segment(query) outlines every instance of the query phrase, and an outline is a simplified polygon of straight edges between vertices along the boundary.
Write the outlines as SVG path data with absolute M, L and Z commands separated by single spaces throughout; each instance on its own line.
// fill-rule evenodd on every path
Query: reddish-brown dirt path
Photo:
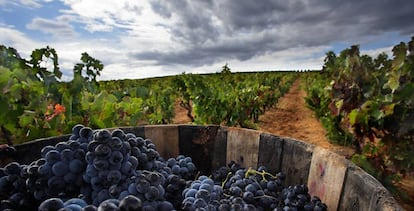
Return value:
M 350 157 L 354 152 L 353 148 L 334 145 L 330 143 L 326 137 L 326 131 L 315 116 L 313 111 L 308 108 L 305 101 L 306 92 L 301 87 L 300 80 L 296 80 L 292 85 L 289 91 L 284 96 L 280 98 L 276 106 L 266 111 L 264 115 L 260 116 L 259 121 L 259 130 L 271 133 L 280 136 L 290 137 L 323 147 L 346 157 Z
M 307 108 L 304 99 L 306 93 L 300 86 L 300 80 L 296 80 L 293 84 L 289 91 L 284 96 L 279 99 L 279 101 L 275 107 L 270 109 L 260 116 L 258 126 L 259 130 L 283 137 L 290 137 L 329 149 L 341 155 L 348 157 L 354 153 L 353 149 L 349 147 L 339 146 L 331 144 L 327 139 L 325 130 L 309 108 Z M 191 123 L 190 119 L 186 116 L 186 110 L 183 108 L 176 101 L 174 109 L 175 115 L 173 121 L 174 124 L 184 124 Z

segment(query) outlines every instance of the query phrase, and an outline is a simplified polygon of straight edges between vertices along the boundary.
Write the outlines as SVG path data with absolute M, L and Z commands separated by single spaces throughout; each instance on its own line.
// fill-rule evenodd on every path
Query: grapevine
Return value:
M 414 105 L 412 101 L 414 91 L 414 37 L 407 43 L 402 42 L 394 46 L 392 59 L 384 53 L 380 54 L 375 58 L 365 55 L 360 55 L 359 46 L 353 46 L 344 50 L 338 55 L 332 52 L 327 53 L 324 66 L 319 75 L 312 79 L 314 86 L 308 86 L 309 95 L 307 102 L 316 112 L 320 118 L 329 120 L 328 128 L 331 133 L 337 133 L 336 138 L 347 137 L 348 143 L 352 141 L 358 154 L 353 156 L 352 160 L 363 167 L 371 174 L 375 176 L 389 187 L 402 176 L 414 171 L 413 149 L 414 141 Z M 350 133 L 353 138 L 348 138 Z

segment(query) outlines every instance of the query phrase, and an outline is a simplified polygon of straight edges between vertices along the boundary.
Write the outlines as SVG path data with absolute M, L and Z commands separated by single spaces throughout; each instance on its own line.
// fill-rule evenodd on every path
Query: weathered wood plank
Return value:
M 260 133 L 259 131 L 237 128 L 228 128 L 227 139 L 227 151 L 226 162 L 235 161 L 243 167 L 247 168 L 251 167 L 253 168 L 257 168 L 258 161 L 259 145 Z
M 201 172 L 203 174 L 210 175 L 212 170 L 212 163 L 215 158 L 216 153 L 214 151 L 216 142 L 218 126 L 197 126 L 186 125 L 182 126 L 179 126 L 179 149 L 181 154 L 191 157 L 196 166 Z
M 178 126 L 174 125 L 157 125 L 151 126 L 153 125 L 149 126 L 145 126 L 144 130 L 145 132 L 145 138 L 151 139 L 160 155 L 166 159 L 170 158 L 171 157 L 177 157 L 179 154 L 179 143 Z
M 312 158 L 307 185 L 308 185 L 310 194 L 318 196 L 328 207 L 331 210 L 337 210 L 340 197 L 342 192 L 344 180 L 346 174 L 348 162 L 344 157 L 329 151 L 320 147 L 315 147 Z
M 395 199 L 391 197 L 388 191 L 383 187 L 381 183 L 377 181 L 374 177 L 368 174 L 359 167 L 350 162 L 349 162 L 348 166 L 348 170 L 346 176 L 342 193 L 339 203 L 339 210 L 402 210 L 400 206 L 396 203 Z
M 287 175 L 285 182 L 286 185 L 291 185 L 306 184 L 308 180 L 309 171 L 312 157 L 312 154 L 314 146 L 300 141 L 288 138 L 284 138 L 283 151 L 282 162 L 281 166 L 282 172 Z
M 282 156 L 283 148 L 283 143 L 284 143 L 283 139 L 277 136 L 272 135 L 272 134 L 263 133 L 260 135 L 259 150 L 258 166 L 264 166 L 267 168 L 268 172 L 275 174 L 281 171 Z

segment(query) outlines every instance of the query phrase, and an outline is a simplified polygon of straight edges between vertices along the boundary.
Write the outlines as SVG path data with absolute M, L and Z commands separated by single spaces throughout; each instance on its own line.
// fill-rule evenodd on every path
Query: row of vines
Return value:
M 327 53 L 322 71 L 317 73 L 309 73 L 306 79 L 308 95 L 307 103 L 313 109 L 327 129 L 330 139 L 342 144 L 354 145 L 357 152 L 351 159 L 361 166 L 371 174 L 375 176 L 389 187 L 402 177 L 414 172 L 414 37 L 407 43 L 402 42 L 392 48 L 393 55 L 390 59 L 387 54 L 383 53 L 374 58 L 367 55 L 360 55 L 359 46 L 352 46 L 336 55 L 333 51 Z
M 147 100 L 147 104 L 152 106 L 142 108 L 152 117 L 149 124 L 167 123 L 171 123 L 174 116 L 174 105 L 177 104 L 187 111 L 187 116 L 190 121 L 196 124 L 220 124 L 230 126 L 236 126 L 254 128 L 259 116 L 264 113 L 266 109 L 276 104 L 278 98 L 284 94 L 289 88 L 295 78 L 296 73 L 278 72 L 244 73 L 231 73 L 229 68 L 226 64 L 221 71 L 214 74 L 189 74 L 185 73 L 178 75 L 161 78 L 153 78 L 138 80 L 101 81 L 100 85 L 102 89 L 107 90 L 109 94 L 116 96 L 127 96 L 133 99 L 138 98 L 147 99 L 151 96 L 152 100 Z
M 254 128 L 260 117 L 266 110 L 276 104 L 277 100 L 288 90 L 295 78 L 295 73 L 270 72 L 254 73 L 244 73 L 232 74 L 229 67 L 226 64 L 220 74 L 206 75 L 183 74 L 174 79 L 177 89 L 179 104 L 187 110 L 187 116 L 194 122 L 198 124 L 223 124 L 229 126 L 238 126 L 248 128 Z
M 171 124 L 174 117 L 174 107 L 177 103 L 186 109 L 192 122 L 199 124 L 222 124 L 231 126 L 254 127 L 259 115 L 264 113 L 267 108 L 275 104 L 278 98 L 286 92 L 294 79 L 294 73 L 231 73 L 226 64 L 221 72 L 206 75 L 184 74 L 169 77 L 134 80 L 101 81 L 97 80 L 104 68 L 102 62 L 86 53 L 82 53 L 79 63 L 74 64 L 73 71 L 73 80 L 66 82 L 61 81 L 62 73 L 59 67 L 58 53 L 52 48 L 48 47 L 34 50 L 28 59 L 22 58 L 13 47 L 0 46 L 0 129 L 0 143 L 6 143 L 10 145 L 21 143 L 38 138 L 60 135 L 70 133 L 73 126 L 78 123 L 94 128 L 106 128 L 124 126 L 134 126 L 144 124 Z

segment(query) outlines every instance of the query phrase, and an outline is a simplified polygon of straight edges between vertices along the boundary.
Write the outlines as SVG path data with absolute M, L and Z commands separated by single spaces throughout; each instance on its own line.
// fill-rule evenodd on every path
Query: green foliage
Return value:
M 31 61 L 30 59 L 29 63 L 34 74 L 37 77 L 41 80 L 45 81 L 45 84 L 48 85 L 51 83 L 55 83 L 57 80 L 61 78 L 62 74 L 63 73 L 59 70 L 58 61 L 58 56 L 55 50 L 56 49 L 50 48 L 48 45 L 46 48 L 36 49 L 32 52 L 31 57 Z M 53 65 L 53 71 L 48 71 L 47 68 L 48 64 L 52 59 Z
M 182 108 L 183 108 L 187 110 L 187 116 L 193 123 L 195 120 L 193 114 L 193 110 L 192 105 L 191 96 L 186 85 L 186 81 L 188 76 L 184 73 L 183 74 L 174 78 L 173 82 L 173 86 L 175 90 L 175 92 L 179 95 L 177 96 L 179 104 Z
M 187 114 L 196 124 L 222 124 L 230 126 L 238 126 L 250 128 L 254 128 L 259 119 L 259 115 L 263 114 L 265 110 L 276 103 L 278 98 L 286 92 L 295 78 L 293 73 L 289 74 L 283 73 L 269 73 L 233 74 L 229 72 L 230 68 L 226 65 L 220 73 L 208 75 L 203 75 L 183 74 L 177 77 L 174 82 L 174 86 L 177 91 L 180 105 L 188 111 Z
M 51 124 L 59 125 L 61 123 L 57 119 L 64 117 L 55 113 L 53 117 L 57 118 L 53 121 L 48 120 L 46 115 L 49 104 L 57 104 L 53 101 L 60 97 L 55 93 L 57 82 L 56 78 L 60 77 L 61 74 L 56 60 L 57 56 L 54 49 L 48 47 L 33 51 L 30 62 L 21 58 L 15 49 L 0 46 L 0 89 L 2 93 L 0 97 L 0 107 L 3 111 L 0 115 L 0 125 L 1 129 L 0 136 L 1 141 L 12 145 L 14 140 L 19 143 L 41 136 L 47 136 L 56 134 L 53 130 L 49 130 Z M 52 58 L 53 62 L 53 71 L 49 70 L 41 65 L 47 58 Z
M 139 113 L 140 118 L 138 122 L 142 123 L 157 124 L 164 124 L 171 123 L 174 116 L 174 103 L 176 96 L 176 92 L 172 86 L 172 81 L 171 77 L 168 77 L 160 79 L 154 78 L 150 79 L 132 80 L 104 81 L 99 82 L 101 90 L 104 90 L 120 99 L 128 96 L 131 100 L 135 100 L 139 99 L 142 103 Z
M 163 86 L 160 83 L 152 85 L 150 90 L 148 99 L 145 102 L 145 107 L 149 123 L 152 124 L 164 124 L 171 123 L 174 116 L 174 90 L 169 86 Z
M 188 110 L 188 115 L 195 123 L 204 124 L 221 124 L 253 128 L 258 121 L 260 115 L 264 113 L 266 109 L 276 104 L 278 98 L 287 91 L 295 78 L 295 73 L 244 73 L 232 74 L 227 64 L 221 73 L 206 75 L 183 74 L 178 76 L 138 80 L 96 81 L 105 66 L 99 61 L 86 53 L 82 53 L 79 63 L 75 64 L 73 69 L 74 75 L 72 80 L 68 82 L 60 82 L 61 73 L 58 64 L 58 56 L 55 50 L 49 47 L 34 50 L 29 60 L 22 59 L 15 49 L 2 46 L 1 50 L 0 85 L 3 92 L 0 105 L 6 112 L 1 114 L 1 139 L 13 144 L 22 142 L 36 138 L 68 133 L 75 124 L 80 123 L 93 128 L 104 128 L 124 126 L 132 126 L 140 124 L 165 124 L 172 123 L 176 101 Z
M 351 132 L 355 140 L 354 144 L 359 155 L 354 156 L 354 160 L 381 180 L 386 181 L 390 178 L 395 179 L 396 175 L 414 171 L 414 89 L 414 36 L 411 41 L 407 43 L 402 42 L 393 47 L 393 56 L 390 60 L 386 54 L 380 54 L 374 59 L 366 55 L 360 55 L 358 46 L 352 46 L 348 49 L 343 50 L 338 56 L 331 52 L 327 53 L 324 67 L 320 74 L 308 88 L 309 96 L 307 100 L 310 107 L 314 109 L 319 116 L 325 117 L 330 115 L 332 119 L 336 119 L 335 124 L 345 131 Z
M 97 89 L 99 86 L 96 79 L 97 76 L 100 76 L 100 72 L 103 70 L 104 66 L 101 62 L 101 61 L 94 58 L 89 55 L 88 53 L 84 52 L 81 56 L 80 61 L 81 59 L 81 63 L 77 63 L 74 67 L 73 71 L 74 75 L 74 83 L 77 87 L 81 87 L 83 84 L 87 89 L 87 90 L 94 93 L 98 91 Z
M 113 95 L 106 92 L 107 91 L 103 91 L 96 95 L 88 92 L 84 92 L 83 100 L 81 103 L 81 111 L 83 114 L 83 119 L 87 122 L 89 126 L 97 128 L 107 128 L 116 127 L 120 125 L 127 126 L 133 125 L 137 125 L 138 120 L 142 117 L 142 107 L 143 101 L 139 98 L 132 98 L 127 96 L 123 97 L 120 101 Z
M 100 61 L 83 52 L 81 62 L 75 65 L 73 81 L 67 82 L 60 82 L 61 73 L 58 64 L 58 56 L 55 50 L 49 47 L 34 50 L 29 60 L 22 59 L 15 48 L 0 46 L 0 89 L 2 93 L 0 97 L 0 108 L 2 112 L 0 116 L 0 140 L 11 145 L 42 137 L 54 136 L 69 133 L 74 124 L 81 123 L 88 126 L 105 128 L 119 126 L 137 125 L 144 117 L 143 110 L 144 100 L 138 97 L 118 96 L 113 95 L 104 90 L 100 91 L 98 82 L 96 80 L 104 66 Z
M 344 145 L 351 145 L 353 140 L 352 135 L 348 131 L 343 129 L 340 124 L 341 122 L 341 117 L 336 115 L 332 114 L 330 110 L 331 102 L 330 93 L 331 89 L 329 85 L 331 81 L 327 78 L 325 74 L 321 74 L 320 72 L 307 72 L 303 78 L 305 78 L 305 85 L 307 93 L 307 96 L 305 97 L 305 101 L 309 107 L 314 111 L 316 115 L 320 120 L 327 132 L 327 136 L 330 141 L 337 144 Z M 327 58 L 332 58 L 333 54 L 332 56 L 329 52 Z

